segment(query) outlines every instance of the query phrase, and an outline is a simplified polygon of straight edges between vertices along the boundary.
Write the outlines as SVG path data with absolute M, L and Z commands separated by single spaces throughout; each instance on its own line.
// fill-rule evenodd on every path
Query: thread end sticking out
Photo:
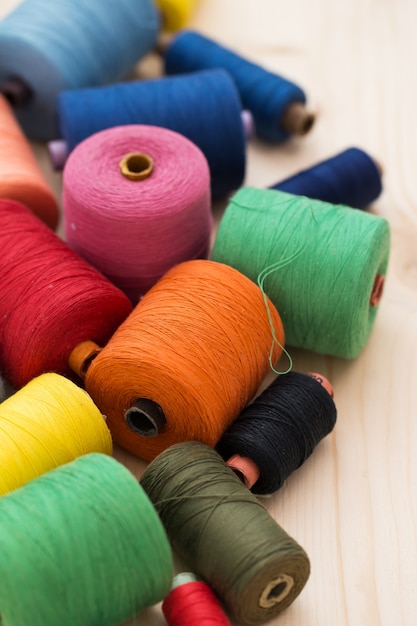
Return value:
M 146 154 L 138 152 L 132 152 L 125 155 L 119 164 L 122 175 L 126 178 L 133 181 L 137 181 L 146 179 L 152 174 L 154 163 L 153 158 Z
M 145 398 L 140 398 L 128 409 L 125 412 L 124 416 L 127 426 L 134 432 L 142 436 L 149 437 L 156 437 L 165 425 L 166 423 L 166 419 L 162 409 L 155 401 Z
M 304 103 L 298 102 L 292 102 L 286 109 L 281 120 L 281 126 L 284 131 L 292 135 L 303 136 L 310 132 L 315 122 L 315 115 L 305 107 Z
M 234 455 L 227 461 L 226 465 L 231 468 L 238 477 L 245 485 L 248 489 L 252 488 L 259 478 L 260 470 L 253 460 L 247 457 L 243 457 L 238 454 Z
M 370 298 L 370 304 L 375 307 L 379 305 L 383 293 L 385 280 L 385 276 L 379 273 L 375 278 L 375 279 L 372 291 Z
M 71 369 L 78 375 L 80 379 L 84 380 L 86 376 L 88 368 L 93 360 L 102 350 L 98 345 L 91 341 L 85 341 L 76 346 L 71 353 L 68 359 L 68 363 Z
M 10 76 L 0 87 L 0 91 L 12 107 L 16 109 L 23 107 L 32 98 L 32 91 L 28 85 L 20 78 L 16 76 Z

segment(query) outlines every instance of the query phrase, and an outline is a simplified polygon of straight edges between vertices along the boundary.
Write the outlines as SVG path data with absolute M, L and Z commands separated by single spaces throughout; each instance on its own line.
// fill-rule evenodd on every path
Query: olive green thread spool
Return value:
M 242 483 L 213 448 L 198 442 L 186 442 L 172 445 L 153 460 L 142 475 L 141 484 L 153 503 L 160 516 L 174 549 L 193 571 L 210 585 L 224 604 L 226 609 L 237 622 L 243 624 L 260 624 L 275 617 L 290 605 L 300 593 L 307 581 L 310 571 L 309 559 L 304 549 L 280 527 L 256 498 Z

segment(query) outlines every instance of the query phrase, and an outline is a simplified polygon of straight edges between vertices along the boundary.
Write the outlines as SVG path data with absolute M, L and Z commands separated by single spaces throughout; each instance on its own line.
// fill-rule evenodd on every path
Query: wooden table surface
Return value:
M 388 218 L 392 232 L 391 258 L 385 288 L 373 332 L 362 354 L 354 360 L 322 356 L 302 350 L 291 350 L 295 371 L 320 371 L 332 381 L 339 416 L 333 433 L 320 443 L 308 461 L 271 497 L 262 499 L 273 516 L 306 550 L 313 566 L 308 583 L 293 605 L 271 623 L 277 626 L 415 626 L 417 622 L 417 390 L 416 378 L 417 356 L 417 114 L 417 3 L 411 0 L 295 0 L 289 4 L 280 0 L 201 0 L 189 25 L 302 86 L 318 119 L 310 135 L 273 147 L 255 139 L 248 147 L 246 184 L 262 188 L 351 146 L 361 147 L 381 162 L 384 172 L 384 192 L 371 208 L 372 213 Z M 61 174 L 52 171 L 44 145 L 32 145 L 46 176 L 60 199 Z M 114 455 L 140 477 L 146 463 L 117 448 Z M 146 77 L 159 72 L 158 59 L 152 55 L 137 66 L 138 76 Z M 145 626 L 165 624 L 159 606 L 143 613 L 139 622 Z M 0 15 L 6 14 L 18 0 L 0 0 Z M 227 201 L 212 206 L 218 220 Z

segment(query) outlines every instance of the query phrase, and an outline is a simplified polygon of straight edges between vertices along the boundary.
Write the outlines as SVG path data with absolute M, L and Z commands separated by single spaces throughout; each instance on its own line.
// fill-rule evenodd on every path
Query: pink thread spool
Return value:
M 197 146 L 179 133 L 160 127 L 145 125 L 126 125 L 105 130 L 89 137 L 75 148 L 66 162 L 63 174 L 63 201 L 65 237 L 69 245 L 113 282 L 135 303 L 171 267 L 183 261 L 208 257 L 212 225 L 210 181 L 209 167 L 206 158 Z

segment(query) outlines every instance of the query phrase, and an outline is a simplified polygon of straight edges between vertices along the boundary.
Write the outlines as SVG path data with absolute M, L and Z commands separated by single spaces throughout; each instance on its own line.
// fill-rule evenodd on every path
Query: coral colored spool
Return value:
M 35 378 L 0 405 L 0 425 L 2 435 L 0 445 L 0 495 L 7 493 L 38 477 L 46 472 L 88 453 L 97 452 L 112 455 L 112 442 L 110 433 L 99 410 L 85 391 L 66 378 L 55 373 L 47 373 Z
M 0 197 L 21 202 L 31 209 L 34 213 L 52 229 L 57 228 L 59 217 L 59 208 L 55 197 L 39 167 L 29 144 L 14 116 L 13 112 L 5 98 L 0 93 Z
M 73 373 L 69 365 L 69 358 L 73 350 L 83 342 L 92 341 L 100 346 L 104 345 L 119 325 L 128 315 L 132 308 L 128 298 L 96 270 L 81 258 L 24 206 L 14 201 L 0 200 L 0 220 L 2 225 L 0 236 L 1 253 L 0 262 L 0 368 L 13 386 L 18 389 L 43 372 L 54 372 L 72 377 Z
M 272 362 L 279 359 L 284 341 L 284 333 L 278 310 L 266 300 L 277 339 L 274 343 L 266 306 L 259 287 L 233 268 L 207 260 L 192 260 L 178 265 L 167 272 L 144 297 L 89 366 L 84 386 L 105 416 L 115 442 L 148 461 L 174 442 L 193 439 L 214 445 L 222 433 L 253 396 L 270 367 L 269 356 L 272 350 Z
M 169 626 L 232 626 L 224 611 L 218 599 L 209 585 L 192 574 L 184 572 L 175 576 L 172 585 L 172 590 L 162 603 L 162 610 Z
M 212 227 L 210 176 L 207 161 L 197 146 L 180 134 L 164 128 L 147 125 L 125 125 L 104 130 L 87 138 L 74 149 L 65 165 L 63 177 L 63 197 L 65 236 L 68 243 L 74 250 L 105 275 L 136 304 L 146 291 L 171 267 L 183 261 L 208 257 Z

